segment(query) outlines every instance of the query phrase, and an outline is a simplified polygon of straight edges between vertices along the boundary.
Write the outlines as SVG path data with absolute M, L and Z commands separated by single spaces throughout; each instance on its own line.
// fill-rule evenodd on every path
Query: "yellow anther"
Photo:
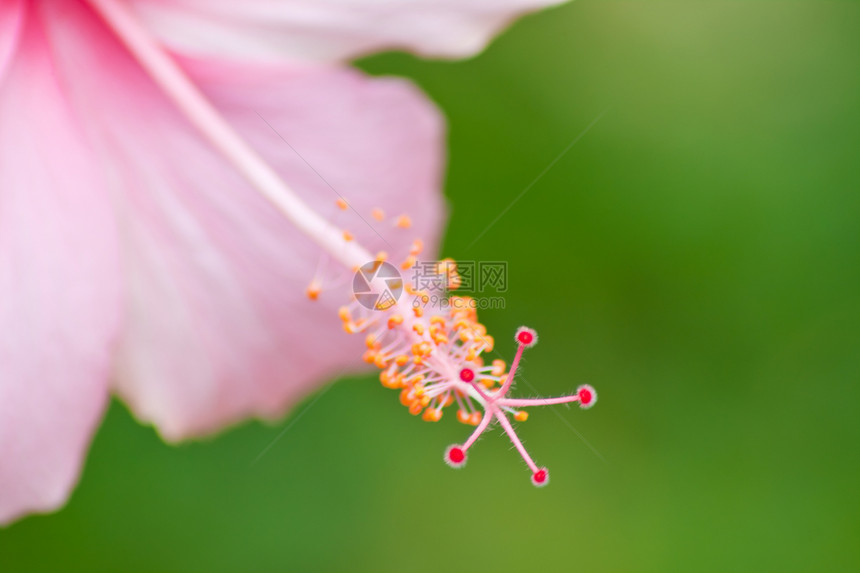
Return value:
M 422 407 L 426 407 L 430 403 L 431 399 L 429 396 L 423 395 L 420 399 L 420 403 Z
M 411 255 L 418 256 L 423 250 L 424 245 L 422 239 L 416 239 L 413 243 L 410 252 Z
M 360 332 L 361 329 L 359 324 L 354 322 L 345 322 L 343 326 L 345 331 L 350 334 L 354 334 L 355 333 Z
M 494 346 L 494 337 L 487 335 L 488 336 L 484 336 L 485 351 L 490 352 L 493 350 Z
M 351 314 L 348 307 L 343 306 L 338 309 L 338 316 L 342 321 L 347 322 L 351 321 Z
M 406 215 L 401 215 L 398 219 L 396 224 L 398 228 L 409 229 L 412 225 L 412 221 L 410 217 Z
M 353 234 L 346 230 L 344 230 L 342 235 L 344 240 L 348 242 L 353 240 L 354 238 Z
M 448 337 L 444 333 L 444 332 L 439 329 L 431 329 L 430 333 L 432 339 L 437 345 L 444 344 L 449 342 Z
M 388 257 L 388 253 L 384 251 L 379 251 L 381 252 L 378 252 L 375 258 L 377 262 L 382 262 L 386 261 Z
M 414 402 L 414 398 L 410 395 L 411 393 L 410 389 L 406 388 L 401 391 L 401 392 L 399 397 L 401 404 L 408 407 Z
M 526 421 L 528 418 L 528 413 L 524 411 L 517 411 L 514 415 L 514 419 L 517 421 L 522 422 Z
M 505 373 L 506 365 L 505 361 L 500 359 L 496 359 L 492 361 L 492 365 L 491 376 L 500 376 Z
M 457 420 L 462 423 L 465 424 L 469 424 L 470 420 L 469 413 L 462 409 L 457 410 Z
M 413 361 L 416 364 L 422 364 L 421 359 L 429 357 L 432 351 L 432 347 L 425 342 L 418 344 L 412 344 L 412 351 Z
M 441 316 L 436 315 L 430 318 L 430 322 L 431 324 L 436 325 L 443 329 L 445 328 L 446 323 L 445 319 Z
M 457 273 L 452 273 L 448 275 L 448 290 L 456 290 L 462 286 L 463 286 L 463 281 Z
M 476 352 L 474 348 L 470 348 L 467 353 L 465 357 L 466 362 L 467 361 L 473 361 L 476 357 L 477 356 Z
M 395 359 L 395 363 L 396 365 L 401 367 L 406 365 L 409 361 L 409 356 L 405 355 L 398 355 Z
M 396 376 L 391 376 L 387 371 L 383 371 L 380 375 L 380 380 L 383 386 L 391 389 L 395 389 L 400 387 L 399 381 Z
M 400 266 L 401 270 L 408 270 L 412 268 L 416 265 L 417 259 L 415 256 L 409 255 L 403 262 Z
M 423 308 L 419 307 L 413 307 L 413 312 L 416 317 L 422 317 L 424 313 Z M 421 333 L 420 333 L 418 334 L 423 334 Z
M 413 402 L 409 407 L 409 411 L 411 415 L 416 415 L 420 414 L 424 407 L 425 406 L 422 406 L 420 402 Z
M 348 204 L 343 198 L 339 198 L 336 202 L 337 207 L 342 210 L 347 210 L 348 208 Z
M 470 414 L 469 419 L 469 424 L 475 426 L 479 425 L 481 421 L 482 415 L 478 412 L 474 412 Z
M 381 354 L 377 354 L 374 361 L 374 365 L 381 369 L 385 368 L 388 366 L 388 362 L 386 358 Z
M 454 398 L 449 394 L 444 397 L 439 406 L 439 408 L 443 408 L 449 406 L 454 403 Z
M 372 334 L 370 334 L 366 337 L 365 342 L 368 349 L 372 349 L 378 346 L 376 336 Z
M 388 320 L 388 329 L 395 329 L 398 325 L 402 324 L 404 319 L 401 315 L 392 315 Z
M 310 284 L 307 288 L 306 293 L 307 297 L 311 300 L 317 300 L 321 292 L 321 286 L 318 281 L 314 280 Z
M 383 221 L 385 217 L 384 211 L 379 208 L 375 208 L 371 211 L 371 215 L 375 220 L 379 221 Z
M 424 327 L 421 323 L 417 323 L 413 325 L 413 331 L 420 336 L 424 334 Z M 419 309 L 414 309 L 417 310 L 421 310 Z
M 441 274 L 449 275 L 456 272 L 456 263 L 453 259 L 447 258 L 440 261 L 436 264 L 436 274 Z
M 377 354 L 376 352 L 372 350 L 368 350 L 363 354 L 362 358 L 365 362 L 370 363 L 374 363 Z
M 437 422 L 441 419 L 442 415 L 442 409 L 437 409 L 430 408 L 425 410 L 422 417 L 424 421 L 433 422 Z
M 493 387 L 495 383 L 496 382 L 491 379 L 487 378 L 484 378 L 480 380 L 480 381 L 485 388 L 489 389 Z

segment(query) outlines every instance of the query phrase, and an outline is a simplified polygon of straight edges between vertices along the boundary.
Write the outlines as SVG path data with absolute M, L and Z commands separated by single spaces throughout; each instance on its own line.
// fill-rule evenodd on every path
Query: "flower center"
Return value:
M 579 401 L 582 408 L 592 407 L 596 400 L 596 394 L 591 386 L 581 385 L 573 395 L 546 399 L 516 399 L 507 397 L 524 350 L 535 346 L 538 340 L 537 332 L 527 327 L 519 328 L 514 337 L 518 348 L 509 373 L 503 360 L 493 360 L 490 365 L 485 364 L 483 355 L 494 350 L 494 340 L 479 322 L 471 300 L 466 297 L 452 296 L 447 305 L 451 310 L 446 313 L 434 307 L 427 309 L 419 305 L 404 313 L 402 304 L 387 310 L 371 310 L 355 301 L 339 310 L 346 332 L 367 332 L 364 360 L 380 368 L 380 380 L 385 387 L 400 390 L 400 401 L 414 415 L 421 414 L 424 421 L 439 422 L 445 408 L 457 403 L 457 421 L 477 427 L 465 443 L 451 446 L 445 451 L 444 462 L 458 469 L 466 464 L 467 451 L 494 420 L 500 424 L 532 472 L 531 482 L 540 488 L 549 482 L 549 471 L 536 465 L 517 436 L 508 416 L 521 423 L 529 417 L 520 407 L 558 404 Z M 406 292 L 417 300 L 427 300 L 427 293 L 405 286 Z M 459 281 L 448 281 L 448 285 L 459 286 Z M 453 261 L 445 264 L 450 268 L 454 266 Z

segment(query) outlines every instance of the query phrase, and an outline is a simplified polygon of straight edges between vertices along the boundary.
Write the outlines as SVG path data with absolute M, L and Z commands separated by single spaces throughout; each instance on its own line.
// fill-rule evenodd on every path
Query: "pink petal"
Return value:
M 4 73 L 14 54 L 20 31 L 23 21 L 23 0 L 7 0 L 2 4 L 0 4 L 0 82 L 3 79 Z
M 92 171 L 92 159 L 60 91 L 41 31 L 33 18 L 21 33 L 15 55 L 0 85 L 0 326 L 0 524 L 26 513 L 50 511 L 64 502 L 77 479 L 83 458 L 107 400 L 111 353 L 118 326 L 119 297 L 116 235 L 109 204 Z
M 212 55 L 235 59 L 324 61 L 341 60 L 381 50 L 398 49 L 410 50 L 426 56 L 461 57 L 472 55 L 483 49 L 490 39 L 521 13 L 560 3 L 562 0 L 401 0 L 383 2 L 376 0 L 218 0 L 130 0 L 130 4 L 156 35 L 172 48 L 185 54 Z
M 117 388 L 141 419 L 154 422 L 168 440 L 206 433 L 250 415 L 275 416 L 333 377 L 360 365 L 361 341 L 342 332 L 336 308 L 348 302 L 349 271 L 340 271 L 339 284 L 326 279 L 322 299 L 312 304 L 303 294 L 321 259 L 320 249 L 275 212 L 184 120 L 92 16 L 65 5 L 52 33 L 56 52 L 64 57 L 66 78 L 74 81 L 73 101 L 87 116 L 106 164 L 111 166 L 123 223 L 128 300 L 128 323 L 122 339 Z M 438 240 L 444 210 L 439 192 L 442 166 L 442 122 L 435 108 L 406 81 L 369 78 L 350 70 L 236 67 L 188 61 L 183 64 L 224 115 L 307 202 L 321 211 L 335 215 L 369 246 L 404 255 L 413 237 L 422 236 L 432 245 Z M 408 232 L 376 223 L 392 247 L 385 246 L 373 230 L 351 212 L 336 211 L 337 195 L 280 137 L 286 140 L 369 221 L 370 210 L 378 205 L 392 214 L 410 213 L 416 226 Z

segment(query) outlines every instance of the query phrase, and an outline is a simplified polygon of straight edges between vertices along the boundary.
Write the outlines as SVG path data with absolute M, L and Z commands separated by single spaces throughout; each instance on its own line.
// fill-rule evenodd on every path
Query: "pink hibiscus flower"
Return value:
M 111 390 L 123 398 L 141 420 L 153 423 L 168 441 L 202 435 L 250 416 L 274 417 L 334 375 L 355 368 L 361 350 L 332 317 L 347 296 L 346 286 L 320 293 L 316 305 L 308 302 L 303 288 L 314 278 L 333 277 L 370 256 L 359 244 L 405 257 L 414 236 L 436 245 L 444 218 L 440 187 L 443 158 L 443 122 L 435 108 L 408 81 L 368 77 L 337 63 L 370 51 L 397 48 L 446 57 L 468 56 L 481 48 L 516 12 L 556 3 L 552 0 L 421 0 L 383 3 L 366 0 L 3 0 L 0 8 L 0 406 L 0 523 L 61 506 L 70 492 Z M 412 227 L 384 224 L 363 216 L 376 207 L 412 215 Z M 350 211 L 329 211 L 340 191 L 349 199 Z M 349 227 L 357 240 L 346 242 L 340 229 Z

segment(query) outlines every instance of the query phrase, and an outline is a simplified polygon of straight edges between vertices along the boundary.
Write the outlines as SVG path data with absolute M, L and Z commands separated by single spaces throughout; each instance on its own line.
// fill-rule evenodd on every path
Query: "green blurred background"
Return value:
M 115 403 L 95 440 L 81 483 L 67 507 L 55 515 L 30 517 L 0 533 L 0 570 L 341 571 L 860 571 L 860 427 L 855 412 L 860 395 L 860 9 L 856 2 L 617 2 L 584 0 L 523 19 L 479 57 L 465 62 L 427 62 L 396 53 L 361 61 L 368 72 L 412 77 L 442 107 L 450 119 L 450 165 L 446 191 L 453 209 L 443 254 L 466 260 L 509 260 L 510 285 L 505 308 L 480 315 L 509 358 L 515 349 L 509 335 L 522 323 L 537 328 L 543 342 L 528 354 L 523 375 L 542 395 L 560 394 L 586 381 L 597 387 L 601 400 L 594 409 L 535 410 L 520 431 L 538 462 L 551 468 L 552 485 L 539 491 L 530 485 L 528 472 L 504 437 L 482 439 L 464 471 L 454 472 L 441 463 L 442 448 L 469 433 L 449 416 L 437 425 L 414 420 L 372 376 L 340 381 L 327 391 L 255 465 L 252 461 L 294 417 L 274 427 L 252 422 L 207 442 L 169 448 Z M 603 113 L 602 119 L 473 246 L 469 245 L 574 138 Z

